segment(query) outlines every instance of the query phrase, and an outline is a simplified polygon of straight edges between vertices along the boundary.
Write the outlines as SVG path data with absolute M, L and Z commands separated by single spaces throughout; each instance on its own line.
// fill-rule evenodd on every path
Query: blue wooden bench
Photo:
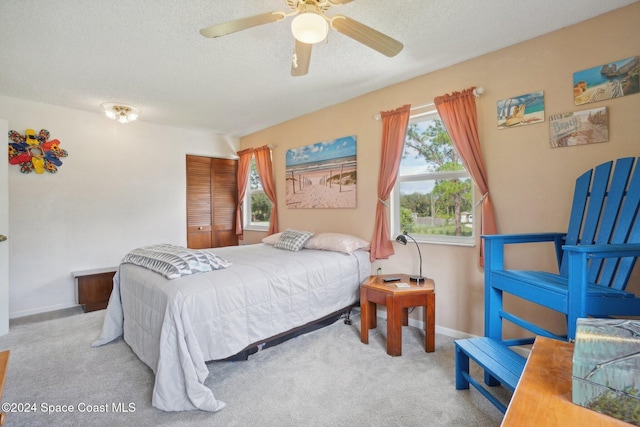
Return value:
M 491 391 L 477 380 L 471 376 L 469 369 L 469 360 L 471 359 L 485 370 L 485 383 L 492 385 L 502 384 L 507 388 L 514 392 L 525 365 L 526 358 L 517 353 L 501 342 L 487 337 L 455 340 L 455 357 L 456 389 L 461 390 L 468 389 L 471 384 L 485 397 L 503 413 L 507 412 L 506 408 Z

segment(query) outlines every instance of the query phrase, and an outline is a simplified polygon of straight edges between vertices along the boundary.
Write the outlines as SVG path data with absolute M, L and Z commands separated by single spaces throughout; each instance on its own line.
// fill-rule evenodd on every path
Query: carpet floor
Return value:
M 110 344 L 95 349 L 89 346 L 100 334 L 105 311 L 88 313 L 74 312 L 64 317 L 11 321 L 9 334 L 0 337 L 0 350 L 11 349 L 3 400 L 19 412 L 7 412 L 6 426 L 97 426 L 108 425 L 131 426 L 356 426 L 499 426 L 503 415 L 475 390 L 456 391 L 455 387 L 453 338 L 436 334 L 436 352 L 424 353 L 424 331 L 414 327 L 403 327 L 403 354 L 399 357 L 389 357 L 385 350 L 386 322 L 379 318 L 378 328 L 371 331 L 369 345 L 361 344 L 359 316 L 353 317 L 353 325 L 345 325 L 342 321 L 259 352 L 242 362 L 213 362 L 208 365 L 210 374 L 205 384 L 228 406 L 217 413 L 194 411 L 175 413 L 164 412 L 151 406 L 151 397 L 154 381 L 153 371 L 141 362 L 121 338 Z M 499 388 L 502 400 L 507 402 L 511 395 L 507 390 Z M 481 372 L 474 366 L 473 375 L 481 379 Z

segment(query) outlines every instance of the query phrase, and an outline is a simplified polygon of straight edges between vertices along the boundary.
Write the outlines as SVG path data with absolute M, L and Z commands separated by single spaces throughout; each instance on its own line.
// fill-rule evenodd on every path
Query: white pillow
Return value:
M 369 250 L 370 246 L 369 242 L 357 237 L 351 235 L 338 233 L 318 233 L 313 236 L 306 242 L 305 247 L 307 249 L 311 249 L 326 250 L 342 252 L 349 254 L 357 250 Z
M 261 242 L 272 245 L 276 243 L 280 236 L 281 236 L 282 232 L 280 232 L 264 237 Z

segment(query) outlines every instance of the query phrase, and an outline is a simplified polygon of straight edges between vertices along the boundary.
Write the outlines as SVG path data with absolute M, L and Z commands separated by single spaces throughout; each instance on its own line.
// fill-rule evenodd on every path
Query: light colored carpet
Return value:
M 65 317 L 12 321 L 9 334 L 0 338 L 0 350 L 10 349 L 11 353 L 3 398 L 4 403 L 31 404 L 31 412 L 7 413 L 6 427 L 52 425 L 61 426 L 84 425 L 154 426 L 158 425 L 223 426 L 499 426 L 503 415 L 476 391 L 456 391 L 454 381 L 454 347 L 452 337 L 436 335 L 436 352 L 424 353 L 424 331 L 414 327 L 403 327 L 403 356 L 394 358 L 387 355 L 385 349 L 386 323 L 380 319 L 377 329 L 370 332 L 370 345 L 361 344 L 359 316 L 354 317 L 353 325 L 346 325 L 341 321 L 319 330 L 257 353 L 245 362 L 216 362 L 209 364 L 210 375 L 205 384 L 228 406 L 218 413 L 195 412 L 169 413 L 151 407 L 151 396 L 154 380 L 152 371 L 138 359 L 122 339 L 103 347 L 93 348 L 89 345 L 101 332 L 104 310 L 86 314 L 74 312 Z M 87 412 L 84 407 L 107 408 L 108 412 Z M 68 405 L 74 412 L 60 412 L 63 407 L 54 405 Z M 503 398 L 508 399 L 511 393 L 501 388 Z M 127 408 L 130 412 L 115 412 L 118 406 Z M 48 414 L 42 409 L 53 408 L 53 412 Z M 481 378 L 478 370 L 473 375 Z

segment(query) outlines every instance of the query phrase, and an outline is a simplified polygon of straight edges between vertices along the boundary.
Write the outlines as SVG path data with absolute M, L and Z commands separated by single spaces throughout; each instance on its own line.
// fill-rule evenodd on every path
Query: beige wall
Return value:
M 371 93 L 244 137 L 240 142 L 241 148 L 274 144 L 274 172 L 277 183 L 280 228 L 290 227 L 309 230 L 347 232 L 370 240 L 373 233 L 381 133 L 381 124 L 372 117 L 378 113 L 406 104 L 419 105 L 431 102 L 434 97 L 475 86 L 484 87 L 484 93 L 477 103 L 480 135 L 500 232 L 563 231 L 566 226 L 574 180 L 582 171 L 609 159 L 640 155 L 640 93 L 576 108 L 573 104 L 572 91 L 573 72 L 640 54 L 638 42 L 640 38 L 640 2 L 578 25 Z M 357 135 L 358 175 L 357 209 L 287 209 L 285 203 L 285 153 L 288 149 L 347 135 Z M 440 329 L 483 335 L 483 270 L 477 266 L 478 248 L 421 244 L 425 273 L 436 281 L 437 295 L 436 323 Z M 499 100 L 540 90 L 544 90 L 546 115 L 606 106 L 610 109 L 610 137 L 607 143 L 556 149 L 550 148 L 548 118 L 544 123 L 503 130 L 496 129 L 496 104 Z M 507 265 L 548 268 L 553 266 L 551 248 L 541 247 L 508 252 Z M 396 256 L 374 263 L 374 270 L 380 265 L 385 272 L 417 272 L 417 255 L 414 247 L 394 245 Z M 527 305 L 520 308 L 526 317 L 547 318 L 546 323 L 561 324 L 561 317 L 547 315 Z M 258 242 L 265 234 L 246 232 L 245 242 Z

